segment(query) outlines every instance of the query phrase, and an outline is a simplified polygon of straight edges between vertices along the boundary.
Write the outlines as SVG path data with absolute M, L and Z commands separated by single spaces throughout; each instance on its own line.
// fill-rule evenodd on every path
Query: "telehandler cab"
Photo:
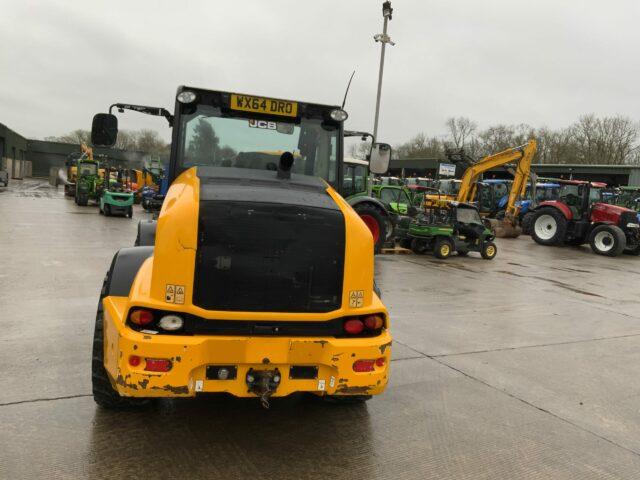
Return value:
M 116 104 L 118 111 L 131 110 L 165 117 L 173 127 L 169 172 L 170 185 L 157 222 L 140 222 L 137 247 L 120 249 L 115 255 L 102 287 L 95 325 L 92 374 L 94 399 L 99 405 L 112 408 L 124 407 L 156 397 L 192 397 L 201 393 L 226 392 L 239 397 L 257 397 L 268 407 L 269 399 L 303 391 L 339 401 L 363 401 L 386 389 L 391 347 L 388 313 L 374 287 L 374 245 L 370 230 L 339 193 L 343 177 L 343 123 L 348 114 L 338 107 L 184 87 L 178 88 L 174 115 L 162 108 Z M 110 146 L 117 140 L 117 117 L 103 112 L 93 118 L 92 139 L 93 145 Z M 391 150 L 388 144 L 373 143 L 369 168 L 378 175 L 387 171 Z M 277 161 L 255 152 L 282 150 Z

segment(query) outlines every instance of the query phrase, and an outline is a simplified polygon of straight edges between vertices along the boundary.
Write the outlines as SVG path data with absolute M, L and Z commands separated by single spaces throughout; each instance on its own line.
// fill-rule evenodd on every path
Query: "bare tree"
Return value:
M 166 144 L 160 137 L 157 131 L 153 130 L 143 129 L 138 132 L 136 142 L 136 149 L 140 151 L 148 152 L 153 153 L 159 153 L 165 150 Z
M 621 165 L 631 162 L 636 158 L 634 145 L 638 137 L 638 124 L 625 117 L 620 116 L 599 118 L 591 114 L 580 117 L 578 121 L 569 128 L 571 138 L 575 144 L 576 163 L 593 164 Z
M 45 141 L 50 141 L 63 143 L 78 144 L 83 144 L 81 143 L 89 144 L 91 135 L 90 131 L 82 129 L 77 129 L 69 133 L 61 136 L 55 136 L 45 137 Z
M 446 125 L 449 131 L 449 135 L 455 147 L 458 149 L 466 147 L 468 141 L 472 140 L 473 135 L 477 129 L 477 124 L 471 120 L 465 117 L 451 117 L 446 121 Z

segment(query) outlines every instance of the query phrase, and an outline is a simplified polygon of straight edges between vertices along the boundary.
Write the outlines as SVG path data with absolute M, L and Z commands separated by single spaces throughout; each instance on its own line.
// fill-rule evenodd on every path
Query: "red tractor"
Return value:
M 559 180 L 560 187 L 558 199 L 540 202 L 531 213 L 531 237 L 540 245 L 558 245 L 562 244 L 577 245 L 589 244 L 595 253 L 608 256 L 617 256 L 624 252 L 636 255 L 640 255 L 640 225 L 635 211 L 623 207 L 602 203 L 601 190 L 607 187 L 605 183 L 570 180 Z

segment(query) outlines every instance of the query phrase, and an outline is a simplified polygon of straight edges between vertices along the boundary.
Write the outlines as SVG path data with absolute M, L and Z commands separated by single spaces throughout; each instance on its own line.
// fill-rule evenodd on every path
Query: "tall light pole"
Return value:
M 393 10 L 390 1 L 385 1 L 382 6 L 384 22 L 383 25 L 383 33 L 374 35 L 374 40 L 377 42 L 381 42 L 381 52 L 377 93 L 374 126 L 374 130 L 373 132 L 375 140 L 377 140 L 377 134 L 381 94 L 384 64 L 386 44 L 388 43 L 393 46 L 395 44 L 387 33 L 388 21 L 392 19 Z
M 380 61 L 378 82 L 376 103 L 373 134 L 373 142 L 377 141 L 379 113 L 384 65 L 386 44 L 388 43 L 393 46 L 395 44 L 387 33 L 388 21 L 392 19 L 393 10 L 390 1 L 385 1 L 382 6 L 383 16 L 384 20 L 383 27 L 383 33 L 374 35 L 374 40 L 377 42 L 381 42 L 381 52 Z M 368 185 L 369 194 L 370 196 L 373 183 L 373 174 L 370 173 Z

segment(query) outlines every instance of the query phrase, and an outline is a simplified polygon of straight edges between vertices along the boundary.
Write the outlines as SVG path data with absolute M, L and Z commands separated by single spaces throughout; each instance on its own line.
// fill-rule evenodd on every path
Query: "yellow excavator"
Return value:
M 498 237 L 518 237 L 521 231 L 518 226 L 519 202 L 525 194 L 526 188 L 530 175 L 531 164 L 537 148 L 536 139 L 531 139 L 527 144 L 511 148 L 483 158 L 468 168 L 463 175 L 456 201 L 468 203 L 475 200 L 477 195 L 477 185 L 482 174 L 496 167 L 515 164 L 514 178 L 511 187 L 503 218 L 486 218 Z

